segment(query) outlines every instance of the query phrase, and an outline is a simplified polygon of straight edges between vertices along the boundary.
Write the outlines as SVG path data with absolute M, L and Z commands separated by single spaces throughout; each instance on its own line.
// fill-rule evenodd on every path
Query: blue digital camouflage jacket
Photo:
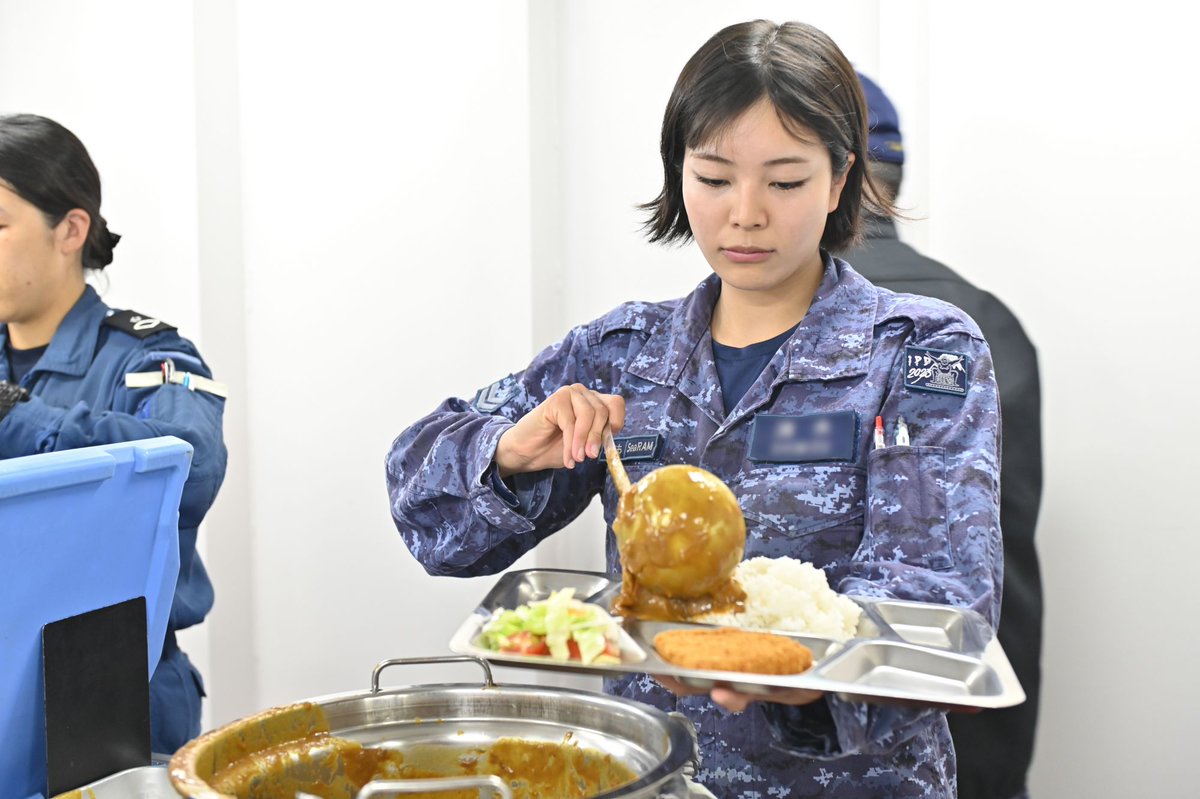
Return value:
M 826 255 L 824 278 L 806 316 L 731 413 L 725 414 L 711 347 L 710 320 L 721 282 L 712 275 L 684 299 L 660 303 L 628 303 L 570 333 L 538 355 L 525 370 L 481 391 L 473 401 L 451 398 L 398 436 L 386 461 L 393 520 L 411 552 L 431 574 L 466 576 L 497 573 L 577 516 L 598 492 L 606 510 L 609 574 L 620 575 L 612 525 L 617 497 L 602 460 L 518 477 L 516 498 L 493 478 L 492 460 L 500 434 L 559 387 L 577 382 L 599 392 L 621 394 L 627 403 L 624 436 L 658 436 L 657 458 L 626 463 L 632 481 L 669 462 L 697 464 L 720 476 L 738 497 L 747 522 L 746 556 L 791 556 L 822 567 L 836 591 L 851 595 L 911 599 L 973 608 L 997 624 L 1003 568 L 999 520 L 999 416 L 997 394 L 988 347 L 974 322 L 951 304 L 877 288 L 840 260 Z M 801 708 L 761 702 L 732 715 L 700 696 L 676 698 L 643 674 L 609 682 L 606 690 L 689 716 L 698 729 L 702 759 L 698 780 L 722 797 L 953 797 L 955 761 L 944 712 L 847 702 L 833 696 Z M 836 436 L 848 415 L 853 421 L 849 450 L 836 460 L 809 460 L 786 453 L 773 462 L 771 447 L 755 439 L 756 418 L 785 416 L 812 430 L 812 420 L 832 419 Z M 912 446 L 893 446 L 895 422 L 902 415 L 908 424 Z M 872 432 L 876 415 L 885 421 L 888 447 L 874 449 Z M 778 418 L 758 423 L 763 431 L 778 430 Z

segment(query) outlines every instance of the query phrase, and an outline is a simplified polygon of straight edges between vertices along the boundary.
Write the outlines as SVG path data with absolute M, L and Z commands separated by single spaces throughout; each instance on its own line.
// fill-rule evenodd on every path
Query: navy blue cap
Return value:
M 869 111 L 869 155 L 872 160 L 900 165 L 904 164 L 904 150 L 897 111 L 892 103 L 877 84 L 861 73 L 857 73 L 862 87 Z

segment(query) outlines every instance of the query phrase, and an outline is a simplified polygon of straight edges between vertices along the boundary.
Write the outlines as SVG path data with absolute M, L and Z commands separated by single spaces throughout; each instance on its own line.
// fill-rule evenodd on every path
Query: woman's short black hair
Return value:
M 121 237 L 110 232 L 101 213 L 101 184 L 99 174 L 84 145 L 71 131 L 51 119 L 31 114 L 0 115 L 0 182 L 42 212 L 51 227 L 55 226 L 73 209 L 83 209 L 90 216 L 90 227 L 82 256 L 83 268 L 101 270 L 113 261 L 113 249 Z
M 682 167 L 685 152 L 715 139 L 744 112 L 764 97 L 772 103 L 785 127 L 798 134 L 801 126 L 815 133 L 828 150 L 835 177 L 847 172 L 850 154 L 854 154 L 837 209 L 830 214 L 820 244 L 828 250 L 843 250 L 858 238 L 861 206 L 866 203 L 870 211 L 889 218 L 893 213 L 891 205 L 867 174 L 868 111 L 855 70 L 835 43 L 820 30 L 800 22 L 775 23 L 759 20 L 732 25 L 718 32 L 691 57 L 680 74 L 665 111 L 661 136 L 661 154 L 664 170 L 663 188 L 656 199 L 639 207 L 650 213 L 645 228 L 651 241 L 676 242 L 690 240 L 692 232 L 683 202 Z

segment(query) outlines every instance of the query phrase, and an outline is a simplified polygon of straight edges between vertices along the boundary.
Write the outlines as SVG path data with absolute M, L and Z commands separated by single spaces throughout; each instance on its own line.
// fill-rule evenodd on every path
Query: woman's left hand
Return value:
M 772 693 L 768 695 L 750 694 L 736 691 L 726 685 L 720 684 L 709 691 L 705 689 L 691 687 L 664 675 L 655 676 L 656 681 L 678 696 L 695 695 L 709 693 L 713 702 L 732 712 L 743 712 L 752 702 L 761 701 L 792 705 L 805 705 L 823 698 L 823 692 L 804 689 L 790 689 Z

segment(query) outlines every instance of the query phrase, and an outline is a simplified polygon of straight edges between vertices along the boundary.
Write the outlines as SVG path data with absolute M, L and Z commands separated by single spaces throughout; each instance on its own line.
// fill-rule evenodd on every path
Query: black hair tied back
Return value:
M 92 218 L 87 244 L 83 258 L 83 266 L 87 269 L 101 270 L 112 262 L 114 257 L 113 251 L 121 239 L 120 235 L 109 231 L 106 220 L 101 216 L 97 215 Z
M 41 211 L 50 226 L 56 226 L 71 210 L 80 209 L 89 214 L 90 226 L 82 257 L 84 269 L 101 270 L 113 261 L 113 250 L 121 237 L 110 231 L 101 212 L 101 186 L 99 174 L 83 143 L 69 130 L 51 119 L 31 114 L 0 115 L 0 180 L 11 190 Z

